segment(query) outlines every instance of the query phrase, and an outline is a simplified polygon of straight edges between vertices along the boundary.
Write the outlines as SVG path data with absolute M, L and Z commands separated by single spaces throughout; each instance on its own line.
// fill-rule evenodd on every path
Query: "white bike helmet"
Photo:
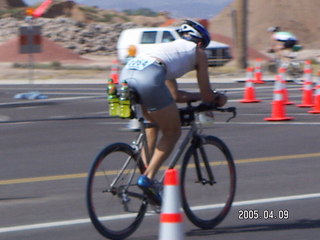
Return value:
M 279 32 L 280 31 L 280 27 L 270 27 L 266 30 L 269 32 Z
M 178 30 L 179 33 L 188 33 L 190 37 L 181 36 L 185 39 L 191 41 L 197 42 L 201 41 L 202 43 L 202 48 L 206 48 L 210 42 L 210 35 L 206 28 L 201 24 L 193 20 L 186 20 L 180 27 Z

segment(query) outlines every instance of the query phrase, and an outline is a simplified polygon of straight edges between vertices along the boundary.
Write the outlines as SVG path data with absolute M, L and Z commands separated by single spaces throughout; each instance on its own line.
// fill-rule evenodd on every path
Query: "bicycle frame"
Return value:
M 198 128 L 196 123 L 192 122 L 186 135 L 181 143 L 176 149 L 177 149 L 175 152 L 166 168 L 170 169 L 174 168 L 184 152 L 186 148 L 198 133 L 199 128 Z M 139 155 L 137 159 L 141 159 L 142 152 L 143 148 L 146 156 L 147 163 L 148 162 L 150 162 L 150 157 L 151 159 L 150 153 L 148 150 L 148 146 L 145 129 L 149 127 L 148 123 L 144 123 L 144 119 L 141 115 L 139 119 L 140 125 L 140 132 L 137 138 L 132 143 L 133 148 L 136 150 Z M 164 178 L 165 174 L 163 174 L 159 180 L 162 182 Z
M 177 149 L 168 165 L 168 169 L 171 169 L 175 167 L 180 158 L 184 152 L 187 146 L 198 133 L 198 128 L 196 124 L 197 123 L 192 123 L 185 137 Z M 163 180 L 164 176 L 164 174 L 161 179 L 161 181 Z
M 276 67 L 275 71 L 278 73 L 278 69 L 282 67 L 287 69 L 291 67 L 295 68 L 300 69 L 300 66 L 301 60 L 298 60 L 298 57 L 297 52 L 295 52 L 291 50 L 289 53 L 290 54 L 285 54 L 281 53 L 280 55 L 273 54 L 272 57 L 272 58 L 269 63 L 274 63 Z

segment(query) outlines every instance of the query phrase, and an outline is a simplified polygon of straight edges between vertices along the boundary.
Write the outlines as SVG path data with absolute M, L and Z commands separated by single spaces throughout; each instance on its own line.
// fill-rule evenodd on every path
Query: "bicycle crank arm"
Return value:
M 211 180 L 201 179 L 197 181 L 194 182 L 196 183 L 200 183 L 204 185 L 208 184 L 213 185 L 217 183 L 215 180 Z

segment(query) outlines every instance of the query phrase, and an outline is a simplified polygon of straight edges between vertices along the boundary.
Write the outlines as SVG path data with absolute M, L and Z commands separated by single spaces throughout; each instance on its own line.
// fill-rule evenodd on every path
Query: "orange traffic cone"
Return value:
M 271 117 L 265 118 L 264 119 L 264 120 L 269 121 L 285 121 L 295 119 L 292 117 L 287 117 L 284 103 L 283 94 L 282 83 L 278 80 L 276 80 L 275 83 L 274 88 L 274 92 L 272 106 L 272 113 Z M 277 75 L 277 76 L 279 80 L 279 75 Z
M 312 107 L 314 106 L 313 101 L 313 89 L 312 75 L 312 71 L 311 67 L 307 65 L 307 66 L 304 70 L 304 81 L 302 99 L 302 103 L 297 105 L 299 107 Z
M 113 59 L 112 64 L 111 70 L 110 77 L 116 85 L 117 84 L 119 83 L 119 64 L 118 60 L 114 60 Z
M 306 76 L 305 78 L 306 75 L 306 72 L 312 71 L 312 69 L 311 60 L 305 60 L 304 65 L 304 76 L 302 80 L 304 83 L 305 81 Z M 300 89 L 303 90 L 303 88 Z
M 283 96 L 284 104 L 287 105 L 291 105 L 295 103 L 293 101 L 292 103 L 289 99 L 289 95 L 286 85 L 286 75 L 285 77 L 286 69 L 282 67 L 279 70 L 279 75 L 277 76 L 276 77 L 279 82 L 280 80 L 282 90 L 283 92 Z
M 161 210 L 160 221 L 159 240 L 183 240 L 184 238 L 183 222 L 183 218 L 181 210 L 181 201 L 179 184 L 178 173 L 177 169 L 168 169 L 166 173 L 164 181 L 164 190 Z
M 254 83 L 259 84 L 261 84 L 265 83 L 262 79 L 262 70 L 261 65 L 262 65 L 261 61 L 263 60 L 259 59 L 256 59 L 255 66 L 255 73 L 254 71 L 255 78 Z
M 315 90 L 314 105 L 313 110 L 307 112 L 314 114 L 320 114 L 320 72 L 318 72 L 317 82 Z
M 311 60 L 306 60 L 304 63 L 304 70 L 312 70 Z
M 239 101 L 242 103 L 256 103 L 261 102 L 261 100 L 257 100 L 255 97 L 254 81 L 253 78 L 253 68 L 249 67 L 248 69 L 247 67 L 247 80 L 246 80 L 244 96 L 242 100 Z

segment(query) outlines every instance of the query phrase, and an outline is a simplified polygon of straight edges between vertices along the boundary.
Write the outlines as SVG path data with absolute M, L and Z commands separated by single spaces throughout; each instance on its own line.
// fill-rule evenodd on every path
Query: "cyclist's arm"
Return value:
M 199 48 L 197 48 L 197 54 L 196 58 L 197 62 L 196 63 L 197 79 L 199 88 L 201 94 L 201 98 L 203 102 L 212 102 L 215 100 L 216 96 L 212 92 L 209 80 L 208 67 L 208 62 L 207 57 L 203 49 Z
M 226 104 L 227 100 L 227 98 L 224 94 L 218 93 L 213 93 L 210 83 L 209 79 L 208 68 L 208 63 L 207 56 L 204 50 L 200 48 L 197 48 L 197 63 L 196 67 L 197 73 L 197 78 L 200 91 L 201 95 L 201 100 L 204 102 L 213 103 L 219 105 L 217 106 L 222 106 Z
M 178 89 L 178 85 L 176 79 L 171 79 L 173 80 L 168 80 L 167 79 L 166 84 L 171 94 L 176 102 L 180 103 L 192 101 L 197 101 L 201 100 L 201 98 L 200 93 L 196 92 L 189 92 L 181 90 Z

